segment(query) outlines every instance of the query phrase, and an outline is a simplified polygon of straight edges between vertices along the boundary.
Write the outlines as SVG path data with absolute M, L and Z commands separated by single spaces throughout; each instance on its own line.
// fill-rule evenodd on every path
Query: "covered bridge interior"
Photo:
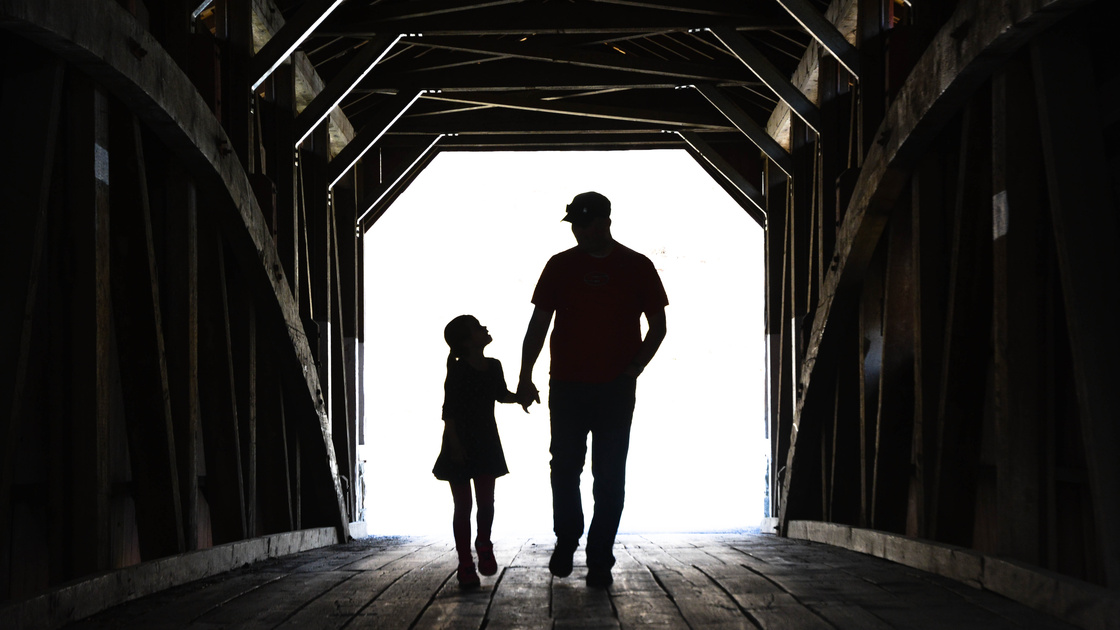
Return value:
M 845 546 L 985 585 L 1016 582 L 1060 615 L 1079 609 L 1093 627 L 1108 627 L 1098 602 L 1115 602 L 1120 584 L 1120 388 L 1116 388 L 1119 297 L 1111 270 L 1118 241 L 1120 74 L 1112 60 L 1120 4 L 1102 0 L 0 0 L 0 101 L 3 214 L 0 277 L 0 604 L 64 620 L 59 592 L 156 563 L 197 558 L 197 549 L 230 549 L 210 570 L 347 539 L 359 513 L 357 445 L 363 441 L 362 400 L 363 332 L 363 235 L 433 158 L 443 151 L 684 149 L 765 231 L 767 357 L 768 418 L 773 457 L 769 480 L 776 534 Z M 147 592 L 166 586 L 158 571 L 142 574 Z

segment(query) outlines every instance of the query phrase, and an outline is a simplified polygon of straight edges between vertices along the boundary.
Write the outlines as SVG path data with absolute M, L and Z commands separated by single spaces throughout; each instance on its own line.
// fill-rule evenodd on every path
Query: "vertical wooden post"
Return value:
M 990 178 L 986 176 L 990 154 L 990 135 L 987 129 L 990 98 L 982 91 L 965 109 L 962 119 L 955 191 L 946 314 L 942 335 L 942 360 L 938 401 L 932 507 L 930 516 L 930 536 L 942 541 L 965 546 L 972 546 L 977 478 L 975 473 L 981 447 L 983 402 L 986 388 L 987 358 L 977 353 L 977 348 L 988 348 L 990 325 L 977 326 L 975 322 L 989 322 L 991 317 L 990 274 L 979 271 L 990 268 Z
M 774 518 L 778 517 L 781 507 L 779 503 L 781 487 L 779 472 L 783 470 L 785 452 L 781 449 L 782 371 L 781 357 L 782 351 L 781 334 L 783 303 L 783 277 L 782 273 L 784 256 L 784 176 L 780 179 L 775 175 L 781 171 L 766 161 L 764 169 L 765 198 L 767 206 L 767 215 L 764 238 L 764 278 L 766 346 L 767 412 L 768 435 L 770 442 L 770 458 L 767 479 L 767 516 Z M 781 187 L 777 187 L 777 181 L 783 181 Z M 779 198 L 783 203 L 776 203 Z
M 881 373 L 883 368 L 883 332 L 882 328 L 883 306 L 883 256 L 880 250 L 872 258 L 865 276 L 859 304 L 858 335 L 860 346 L 859 360 L 860 414 L 859 432 L 860 442 L 860 469 L 861 497 L 860 526 L 875 528 L 875 505 L 876 445 L 875 438 L 880 408 Z
M 357 345 L 358 295 L 357 251 L 358 243 L 355 232 L 357 198 L 353 172 L 336 186 L 333 198 L 333 268 L 337 280 L 334 295 L 338 315 L 334 318 L 338 332 L 335 348 L 338 357 L 334 368 L 336 417 L 344 413 L 346 444 L 342 454 L 336 446 L 340 470 L 345 470 L 350 483 L 350 508 L 351 520 L 357 520 L 358 507 L 361 503 L 361 473 L 357 462 L 358 426 L 360 422 L 356 402 L 358 383 Z
M 183 209 L 185 224 L 186 294 L 187 394 L 186 424 L 187 423 L 185 456 L 187 463 L 183 471 L 185 481 L 188 485 L 185 500 L 185 509 L 188 515 L 187 526 L 190 532 L 188 539 L 188 549 L 199 548 L 199 504 L 202 499 L 199 493 L 199 447 L 201 440 L 201 426 L 198 342 L 199 338 L 198 313 L 198 232 L 196 193 L 193 181 L 187 178 Z
M 945 283 L 943 223 L 945 178 L 942 171 L 943 153 L 939 147 L 933 147 L 931 154 L 918 168 L 911 182 L 912 226 L 912 272 L 914 280 L 912 299 L 914 313 L 914 420 L 911 450 L 912 477 L 910 491 L 911 500 L 908 515 L 907 533 L 921 537 L 929 537 L 930 502 L 932 498 L 933 462 L 937 422 L 938 385 L 941 372 L 941 341 L 939 336 L 945 316 L 943 287 Z
M 302 529 L 302 479 L 301 454 L 303 441 L 300 437 L 300 432 L 296 431 L 295 454 L 295 464 L 294 477 L 296 485 L 295 492 L 295 530 Z
M 278 67 L 271 77 L 273 101 L 273 127 L 275 131 L 268 154 L 269 162 L 269 172 L 276 182 L 278 223 L 276 227 L 277 241 L 281 262 L 289 282 L 289 287 L 298 301 L 299 253 L 298 188 L 296 179 L 294 118 L 295 114 L 295 79 L 292 63 L 286 63 Z
M 856 360 L 861 357 L 857 323 L 853 316 L 844 320 L 843 328 L 833 331 L 839 341 L 837 353 L 835 398 L 834 402 L 832 472 L 830 478 L 830 513 L 827 517 L 828 521 L 857 525 L 860 517 L 860 454 L 863 437 L 860 432 L 860 381 L 861 365 Z
M 198 343 L 199 339 L 198 286 L 198 228 L 196 190 L 192 181 L 188 179 L 185 202 L 187 281 L 188 292 L 187 297 L 187 361 L 188 399 L 187 422 L 188 426 L 186 455 L 188 462 L 186 478 L 189 485 L 186 499 L 190 517 L 188 524 L 191 530 L 191 540 L 194 548 L 199 548 L 199 516 L 200 502 L 205 499 L 199 494 L 199 477 L 201 434 L 201 421 Z M 210 540 L 213 536 L 207 531 L 206 536 Z
M 886 63 L 883 13 L 884 9 L 884 0 L 858 0 L 857 44 L 859 51 L 861 73 L 859 81 L 858 152 L 859 166 L 875 139 L 875 135 L 885 115 Z
M 161 0 L 157 2 L 149 2 L 147 8 L 150 14 L 149 23 L 149 29 L 169 55 L 183 68 L 188 67 L 191 30 L 191 17 L 193 9 L 200 4 L 196 2 L 192 4 L 192 0 Z
M 180 481 L 182 489 L 186 549 L 199 549 L 199 541 L 210 537 L 209 532 L 201 533 L 200 506 L 204 500 L 199 493 L 201 429 L 199 374 L 199 280 L 197 201 L 194 180 L 182 169 L 172 166 L 163 170 L 162 177 L 152 179 L 156 185 L 151 200 L 154 216 L 161 218 L 166 225 L 163 236 L 165 255 L 161 273 L 169 290 L 164 293 L 169 376 L 171 388 L 172 414 L 175 419 Z
M 259 168 L 255 163 L 255 153 L 252 149 L 254 138 L 252 120 L 252 94 L 249 88 L 248 67 L 252 52 L 252 0 L 218 0 L 216 8 L 218 40 L 222 40 L 222 100 L 223 110 L 221 120 L 235 151 L 248 173 L 258 172 Z
M 914 367 L 913 350 L 914 336 L 912 283 L 913 271 L 911 263 L 912 245 L 911 213 L 908 204 L 903 204 L 903 208 L 893 213 L 888 230 L 883 304 L 882 363 L 879 392 L 881 404 L 877 416 L 875 486 L 874 500 L 878 510 L 873 516 L 876 528 L 902 533 L 906 531 L 906 522 L 908 490 L 911 484 L 910 447 L 912 442 Z
M 287 526 L 289 530 L 295 529 L 294 507 L 292 491 L 292 460 L 290 456 L 288 423 L 285 408 L 283 383 L 281 379 L 274 380 L 275 394 L 278 400 L 278 406 L 280 429 L 280 434 L 283 450 L 283 465 L 287 512 Z
M 785 507 L 780 504 L 781 486 L 784 475 L 792 420 L 792 392 L 789 382 L 788 321 L 787 245 L 788 241 L 787 214 L 786 210 L 788 179 L 779 169 L 768 161 L 765 168 L 767 222 L 765 239 L 766 253 L 766 279 L 767 325 L 770 359 L 769 371 L 770 389 L 770 433 L 772 457 L 770 475 L 771 514 L 777 516 Z
M 58 142 L 64 71 L 63 63 L 55 59 L 28 61 L 9 54 L 19 42 L 10 47 L 0 45 L 0 69 L 4 78 L 0 87 L 0 115 L 6 120 L 19 120 L 22 124 L 9 126 L 3 131 L 0 147 L 0 185 L 10 206 L 25 211 L 7 213 L 4 233 L 0 237 L 0 249 L 9 255 L 0 273 L 0 295 L 7 296 L 8 308 L 0 309 L 0 356 L 12 357 L 0 370 L 0 409 L 8 412 L 0 428 L 0 591 L 0 598 L 18 598 L 10 587 L 12 575 L 12 492 L 16 476 L 16 453 L 20 432 L 29 425 L 25 415 L 42 397 L 44 377 L 32 375 L 44 361 L 35 361 L 36 356 L 48 354 L 42 349 L 32 351 L 33 331 L 43 329 L 43 312 L 37 316 L 48 222 L 48 209 Z M 53 564 L 52 558 L 43 557 L 39 560 L 46 568 Z M 48 541 L 55 537 L 43 527 L 42 537 Z M 42 585 L 27 584 L 28 591 Z
M 247 464 L 248 468 L 247 477 L 247 526 L 250 537 L 259 535 L 258 507 L 257 466 L 257 387 L 258 383 L 257 374 L 257 331 L 256 308 L 254 302 L 250 299 L 246 301 L 247 331 L 246 383 L 247 389 L 246 400 L 248 445 Z
M 312 134 L 313 163 L 304 166 L 311 171 L 310 185 L 307 190 L 307 233 L 310 244 L 307 268 L 312 283 L 309 289 L 313 312 L 313 319 L 318 327 L 317 352 L 322 397 L 326 403 L 329 415 L 333 416 L 333 398 L 331 394 L 334 384 L 330 367 L 332 359 L 332 346 L 330 341 L 335 332 L 332 328 L 333 315 L 332 310 L 334 284 L 331 243 L 333 216 L 331 196 L 333 192 L 328 189 L 325 175 L 329 157 L 329 135 L 327 125 L 323 122 Z
M 365 234 L 355 234 L 355 358 L 354 362 L 356 371 L 354 388 L 355 414 L 358 430 L 357 445 L 362 446 L 366 445 L 365 398 L 364 382 L 365 372 L 364 333 L 364 302 L 365 298 L 364 255 Z M 359 513 L 364 521 L 364 496 L 359 501 Z M 356 458 L 360 467 L 364 464 L 360 449 Z M 356 195 L 358 199 L 362 199 L 361 186 L 357 185 Z M 366 483 L 363 477 L 363 489 Z M 358 226 L 351 226 L 356 231 Z
M 68 249 L 75 271 L 70 290 L 71 380 L 70 414 L 72 421 L 69 449 L 72 453 L 72 507 L 70 529 L 72 550 L 71 575 L 84 575 L 108 568 L 109 558 L 109 424 L 110 404 L 109 373 L 111 312 L 110 275 L 109 104 L 106 94 L 85 80 L 74 77 L 67 101 L 70 109 L 69 161 L 73 168 L 68 192 L 73 200 L 70 205 Z
M 231 323 L 229 279 L 225 263 L 224 245 L 219 234 L 211 232 L 215 237 L 211 242 L 215 248 L 217 284 L 214 288 L 219 294 L 221 324 L 222 330 L 213 336 L 215 344 L 220 344 L 223 357 L 218 363 L 221 383 L 215 382 L 215 389 L 223 389 L 227 396 L 216 396 L 215 415 L 224 421 L 224 426 L 216 426 L 211 432 L 210 444 L 227 443 L 231 445 L 233 474 L 224 481 L 235 484 L 237 519 L 239 538 L 234 538 L 228 527 L 221 538 L 242 539 L 249 537 L 250 532 L 248 525 L 240 421 L 239 400 Z M 229 461 L 217 460 L 218 452 L 212 449 L 215 460 L 220 461 L 224 466 L 211 465 L 207 468 L 228 470 Z M 235 501 L 229 500 L 226 505 Z
M 1041 416 L 1044 388 L 1037 356 L 1045 345 L 1040 338 L 1041 289 L 1037 279 L 1045 276 L 1045 257 L 1039 255 L 1038 230 L 1042 215 L 1041 202 L 1045 198 L 1043 161 L 1037 135 L 1026 130 L 1034 129 L 1037 119 L 1028 69 L 1016 57 L 994 76 L 992 97 L 993 259 L 994 410 L 996 433 L 998 548 L 1001 555 L 1036 564 L 1040 561 L 1040 490 Z
M 812 243 L 816 183 L 816 133 L 797 116 L 791 118 L 790 132 L 791 140 L 791 154 L 795 173 L 790 182 L 792 189 L 792 201 L 787 210 L 789 238 L 788 253 L 789 276 L 787 280 L 791 288 L 790 310 L 787 316 L 799 319 L 809 313 L 814 295 L 812 275 Z M 798 338 L 795 362 L 799 363 L 805 346 Z

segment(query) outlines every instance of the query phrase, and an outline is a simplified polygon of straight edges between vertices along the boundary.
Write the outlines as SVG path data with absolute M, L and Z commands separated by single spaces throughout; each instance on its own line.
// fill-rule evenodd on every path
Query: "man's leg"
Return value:
M 603 386 L 602 397 L 598 397 L 599 408 L 592 427 L 592 471 L 594 479 L 593 487 L 595 506 L 587 542 L 588 585 L 607 586 L 611 583 L 610 570 L 615 561 L 612 550 L 624 505 L 626 464 L 634 405 L 634 380 L 624 378 Z
M 585 415 L 580 404 L 579 387 L 572 384 L 554 383 L 550 385 L 549 403 L 551 422 L 550 466 L 553 498 L 554 526 L 557 542 L 550 564 L 550 571 L 559 577 L 570 575 L 572 568 L 572 556 L 583 533 L 584 523 L 580 490 L 580 479 L 586 455 L 587 428 Z

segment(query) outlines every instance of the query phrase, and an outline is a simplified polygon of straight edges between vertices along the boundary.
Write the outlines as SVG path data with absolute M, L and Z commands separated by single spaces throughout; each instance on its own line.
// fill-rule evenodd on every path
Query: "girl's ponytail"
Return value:
M 444 338 L 450 349 L 447 361 L 447 368 L 450 370 L 456 359 L 462 358 L 464 351 L 464 344 L 470 336 L 474 327 L 478 325 L 476 318 L 470 315 L 460 315 L 451 320 L 445 327 L 444 334 Z

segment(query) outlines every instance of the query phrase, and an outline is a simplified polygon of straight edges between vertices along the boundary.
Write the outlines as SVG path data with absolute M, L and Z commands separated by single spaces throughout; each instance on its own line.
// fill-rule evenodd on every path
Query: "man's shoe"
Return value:
M 550 558 L 549 567 L 551 573 L 557 577 L 567 577 L 572 573 L 573 567 L 573 559 L 574 553 L 578 544 L 562 543 L 558 541 Z
M 587 586 L 591 588 L 606 589 L 613 583 L 613 579 L 610 568 L 600 567 L 589 567 L 586 579 Z
M 493 552 L 493 543 L 480 543 L 476 542 L 476 549 L 478 556 L 478 571 L 484 576 L 491 576 L 497 574 L 497 566 L 496 559 Z

